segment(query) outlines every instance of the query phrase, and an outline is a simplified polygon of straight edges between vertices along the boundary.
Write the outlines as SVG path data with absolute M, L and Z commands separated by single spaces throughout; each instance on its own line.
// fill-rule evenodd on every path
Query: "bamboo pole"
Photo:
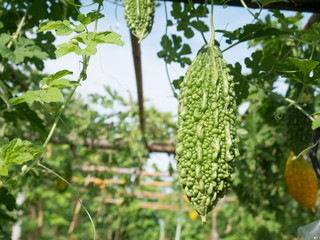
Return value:
M 126 185 L 135 184 L 130 182 L 129 183 L 124 179 L 103 179 L 91 177 L 90 176 L 88 180 L 90 184 L 90 182 L 93 182 L 95 186 L 100 186 L 98 187 L 103 188 L 107 185 Z M 172 186 L 172 182 L 151 181 L 150 181 L 146 182 L 140 182 L 139 185 L 142 186 L 147 186 L 164 187 L 168 187 Z M 76 177 L 72 177 L 72 182 L 77 182 L 80 180 Z
M 145 129 L 144 111 L 143 102 L 143 93 L 142 78 L 142 74 L 141 57 L 140 44 L 138 43 L 138 39 L 131 33 L 130 33 L 132 48 L 132 52 L 133 56 L 134 64 L 136 79 L 137 89 L 138 101 L 139 111 L 140 125 L 140 129 L 143 133 Z
M 135 170 L 130 168 L 109 167 L 103 166 L 94 166 L 90 165 L 92 166 L 75 166 L 74 165 L 73 170 L 77 170 L 85 172 L 111 172 L 119 174 L 125 174 L 130 175 L 135 174 Z M 153 172 L 141 171 L 140 175 L 142 176 L 161 177 L 178 177 L 178 175 L 177 173 L 173 173 L 171 176 L 169 172 Z
M 83 197 L 81 197 L 78 201 L 77 199 L 77 203 L 75 208 L 73 217 L 72 222 L 71 222 L 68 230 L 68 234 L 71 235 L 74 230 L 76 223 L 78 219 L 79 214 L 81 207 L 81 203 L 83 199 Z M 89 184 L 89 180 L 91 177 L 91 175 L 88 175 L 85 180 L 84 183 L 85 187 L 86 186 Z

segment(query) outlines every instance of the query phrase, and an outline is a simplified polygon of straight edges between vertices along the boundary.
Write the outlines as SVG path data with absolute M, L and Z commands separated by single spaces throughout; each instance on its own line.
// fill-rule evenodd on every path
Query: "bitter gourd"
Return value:
M 202 223 L 206 224 L 206 215 L 215 207 L 217 203 L 226 193 L 235 176 L 235 158 L 240 154 L 236 145 L 238 141 L 235 124 L 236 116 L 234 84 L 233 79 L 229 74 L 229 70 L 220 50 L 214 43 L 214 30 L 209 44 L 205 44 L 199 51 L 196 57 L 188 68 L 183 81 L 180 86 L 178 113 L 178 124 L 176 148 L 176 158 L 180 184 L 191 203 L 202 218 Z
M 123 7 L 124 5 L 124 16 L 131 33 L 139 39 L 139 43 L 149 34 L 152 28 L 154 19 L 155 7 L 155 0 L 124 0 Z
M 288 147 L 297 154 L 298 154 L 302 151 L 307 148 L 311 145 L 312 135 L 312 122 L 303 112 L 292 105 L 288 107 L 286 114 L 286 122 L 287 130 L 286 135 L 287 137 L 286 142 Z M 304 87 L 302 93 L 298 84 L 295 84 L 288 97 L 292 99 L 297 99 L 297 103 L 301 106 L 303 110 L 310 114 L 314 113 L 314 95 L 313 97 L 314 90 L 308 86 Z
M 287 160 L 286 165 L 285 172 L 286 182 L 290 195 L 297 201 L 298 201 L 301 206 L 308 208 L 314 211 L 315 209 L 315 205 L 317 200 L 318 192 L 318 182 L 313 169 L 301 156 L 297 159 L 293 160 L 294 152 L 291 152 Z

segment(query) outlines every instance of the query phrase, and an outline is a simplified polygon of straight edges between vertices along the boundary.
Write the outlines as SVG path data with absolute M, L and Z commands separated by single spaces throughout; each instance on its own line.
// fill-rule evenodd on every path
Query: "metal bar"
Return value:
M 264 5 L 264 9 L 273 9 L 286 10 L 303 12 L 307 12 L 320 13 L 320 0 L 290 0 L 292 1 L 282 2 L 276 2 L 270 3 L 265 6 Z M 242 7 L 241 1 L 237 0 L 230 0 L 228 1 L 215 1 L 215 5 L 225 5 L 229 6 Z M 246 5 L 250 8 L 252 8 L 256 9 L 260 8 L 258 4 L 257 3 L 250 0 L 245 0 Z M 199 3 L 204 4 L 206 0 L 193 0 L 194 3 Z M 188 0 L 170 0 L 168 1 L 177 2 L 183 2 L 188 3 Z

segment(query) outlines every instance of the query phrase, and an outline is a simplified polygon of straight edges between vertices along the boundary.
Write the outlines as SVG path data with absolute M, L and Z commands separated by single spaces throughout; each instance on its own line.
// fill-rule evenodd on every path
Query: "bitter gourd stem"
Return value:
M 201 215 L 202 223 L 202 225 L 206 225 L 207 221 L 206 220 L 206 215 Z
M 209 44 L 212 48 L 214 46 L 215 38 L 215 31 L 213 23 L 213 0 L 211 0 L 211 11 L 210 16 L 211 32 L 211 38 Z

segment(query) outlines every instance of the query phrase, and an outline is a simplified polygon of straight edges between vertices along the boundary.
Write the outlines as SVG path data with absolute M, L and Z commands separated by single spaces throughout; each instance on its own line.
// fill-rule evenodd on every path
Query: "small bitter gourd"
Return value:
M 124 0 L 123 7 L 124 5 L 124 16 L 131 33 L 139 39 L 139 43 L 149 34 L 152 28 L 154 20 L 155 6 L 155 0 Z
M 199 51 L 196 57 L 188 68 L 183 81 L 180 86 L 178 113 L 178 124 L 176 148 L 176 158 L 180 184 L 191 203 L 202 218 L 202 223 L 206 224 L 206 215 L 215 207 L 217 203 L 226 193 L 235 176 L 235 158 L 240 155 L 237 146 L 238 139 L 235 126 L 236 116 L 234 84 L 233 79 L 229 74 L 229 70 L 220 50 L 214 43 L 214 30 L 209 44 L 204 45 Z
M 307 148 L 311 145 L 312 135 L 312 122 L 303 112 L 292 105 L 288 107 L 286 114 L 286 124 L 287 130 L 286 135 L 287 137 L 286 142 L 288 147 L 297 154 L 298 154 L 302 151 Z M 314 113 L 314 95 L 313 97 L 314 90 L 308 86 L 305 86 L 303 92 L 299 91 L 298 84 L 295 84 L 293 89 L 291 91 L 289 97 L 292 99 L 297 99 L 297 103 L 301 106 L 303 110 L 310 114 Z

